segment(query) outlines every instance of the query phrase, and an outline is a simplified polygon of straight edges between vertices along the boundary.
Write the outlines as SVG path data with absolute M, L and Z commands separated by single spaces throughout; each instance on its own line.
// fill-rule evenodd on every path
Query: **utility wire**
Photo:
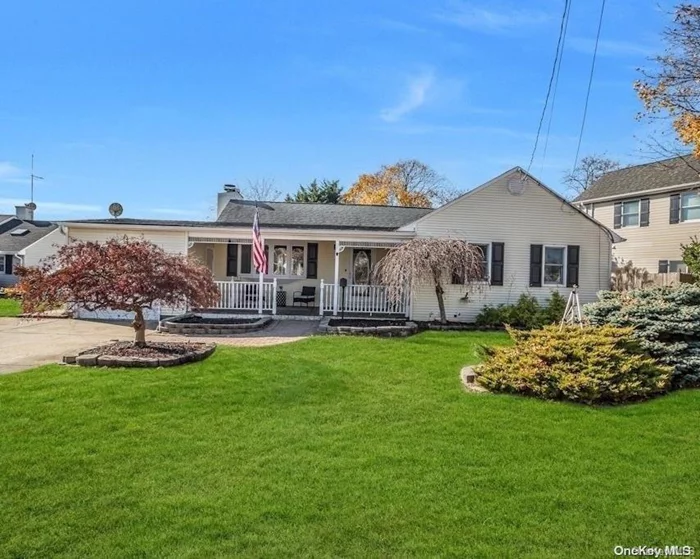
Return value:
M 604 13 L 606 4 L 606 0 L 602 0 L 594 49 L 586 96 L 583 114 L 574 163 L 572 170 L 576 168 L 578 162 L 580 151 L 586 120 L 590 96 L 596 61 Z
M 557 66 L 552 97 L 552 101 L 549 114 L 549 118 L 546 132 L 541 164 L 540 173 L 544 172 L 543 171 L 547 153 L 548 145 L 556 100 L 559 78 L 565 46 L 569 20 L 571 9 L 571 0 L 568 0 L 568 10 L 566 11 L 564 29 L 563 33 L 561 50 Z
M 565 0 L 563 13 L 559 31 L 559 35 L 555 52 L 555 56 L 549 81 L 544 105 L 538 126 L 535 142 L 527 170 L 529 172 L 535 157 L 539 141 L 540 134 L 545 117 L 553 85 L 560 56 L 562 44 L 566 22 L 570 4 L 570 0 Z

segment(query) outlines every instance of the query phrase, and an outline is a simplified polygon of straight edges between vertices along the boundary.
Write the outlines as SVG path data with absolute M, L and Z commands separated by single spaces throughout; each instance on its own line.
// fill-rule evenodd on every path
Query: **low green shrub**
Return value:
M 553 291 L 545 305 L 541 305 L 535 297 L 529 294 L 522 293 L 514 305 L 501 304 L 497 306 L 485 305 L 475 319 L 476 325 L 483 328 L 501 328 L 507 325 L 519 329 L 527 329 L 540 328 L 546 325 L 560 322 L 566 306 L 566 299 L 557 291 Z
M 700 386 L 700 287 L 696 285 L 682 284 L 676 287 L 654 287 L 630 291 L 625 293 L 607 291 L 598 293 L 599 301 L 584 306 L 584 313 L 592 325 L 608 325 L 633 328 L 635 336 L 646 351 L 660 363 L 673 367 L 672 383 L 675 387 Z
M 549 326 L 542 329 L 525 332 L 508 329 L 516 345 L 509 347 L 484 348 L 485 361 L 476 368 L 479 383 L 492 391 L 521 394 L 549 400 L 567 400 L 589 404 L 612 404 L 645 399 L 668 389 L 672 368 L 659 365 L 642 349 L 638 340 L 632 336 L 632 328 L 598 327 L 565 327 Z

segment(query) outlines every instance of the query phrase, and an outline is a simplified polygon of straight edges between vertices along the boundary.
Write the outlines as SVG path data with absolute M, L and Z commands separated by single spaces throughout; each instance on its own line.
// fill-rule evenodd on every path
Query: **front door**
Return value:
M 371 263 L 371 253 L 370 249 L 353 249 L 353 265 L 352 269 L 353 273 L 353 284 L 358 285 L 370 285 Z

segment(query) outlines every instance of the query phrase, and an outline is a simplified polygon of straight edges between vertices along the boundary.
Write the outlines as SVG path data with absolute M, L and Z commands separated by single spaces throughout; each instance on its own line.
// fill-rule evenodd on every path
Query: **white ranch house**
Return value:
M 437 209 L 244 201 L 237 188 L 228 186 L 218 196 L 216 221 L 204 222 L 122 218 L 72 221 L 61 224 L 69 239 L 101 241 L 117 236 L 142 236 L 170 252 L 186 254 L 201 261 L 210 268 L 219 286 L 220 299 L 213 312 L 236 314 L 258 312 L 275 315 L 298 314 L 319 315 L 344 313 L 359 315 L 402 315 L 422 322 L 439 317 L 436 297 L 431 286 L 406 291 L 398 301 L 389 299 L 385 286 L 372 284 L 371 268 L 393 247 L 415 237 L 462 238 L 483 248 L 489 287 L 466 298 L 464 286 L 457 284 L 445 286 L 445 303 L 449 320 L 472 322 L 484 304 L 512 303 L 525 291 L 544 301 L 554 289 L 566 296 L 574 284 L 578 284 L 581 302 L 593 301 L 598 290 L 610 288 L 611 244 L 621 240 L 617 235 L 575 207 L 518 166 Z M 260 226 L 268 254 L 268 270 L 264 277 L 262 309 L 258 308 L 258 277 L 253 268 L 251 251 L 252 221 L 257 205 L 260 213 Z M 343 277 L 347 282 L 344 301 L 339 286 Z M 151 319 L 175 310 L 157 309 Z M 105 318 L 123 317 L 117 313 L 100 313 Z

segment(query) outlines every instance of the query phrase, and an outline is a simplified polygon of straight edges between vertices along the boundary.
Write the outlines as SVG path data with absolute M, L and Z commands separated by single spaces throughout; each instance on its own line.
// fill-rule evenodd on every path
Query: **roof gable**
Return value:
M 532 175 L 520 167 L 514 167 L 481 185 L 467 192 L 455 199 L 437 209 L 429 215 L 424 216 L 412 223 L 400 228 L 401 231 L 414 230 L 421 224 L 429 220 L 433 219 L 441 213 L 458 204 L 489 188 L 500 185 L 511 178 L 526 179 L 537 187 L 541 189 L 554 198 L 561 204 L 566 206 L 575 213 L 596 225 L 604 231 L 613 242 L 621 242 L 625 240 L 619 235 L 591 217 L 579 208 L 575 206 L 553 190 L 548 187 Z
M 616 197 L 622 197 L 626 195 L 695 184 L 700 182 L 700 160 L 690 156 L 681 156 L 639 165 L 631 166 L 606 173 L 579 196 L 575 201 L 579 202 Z
M 15 217 L 4 222 L 0 223 L 0 251 L 9 252 L 17 252 L 24 249 L 55 230 L 59 226 L 55 223 L 44 221 L 36 221 L 22 220 Z

